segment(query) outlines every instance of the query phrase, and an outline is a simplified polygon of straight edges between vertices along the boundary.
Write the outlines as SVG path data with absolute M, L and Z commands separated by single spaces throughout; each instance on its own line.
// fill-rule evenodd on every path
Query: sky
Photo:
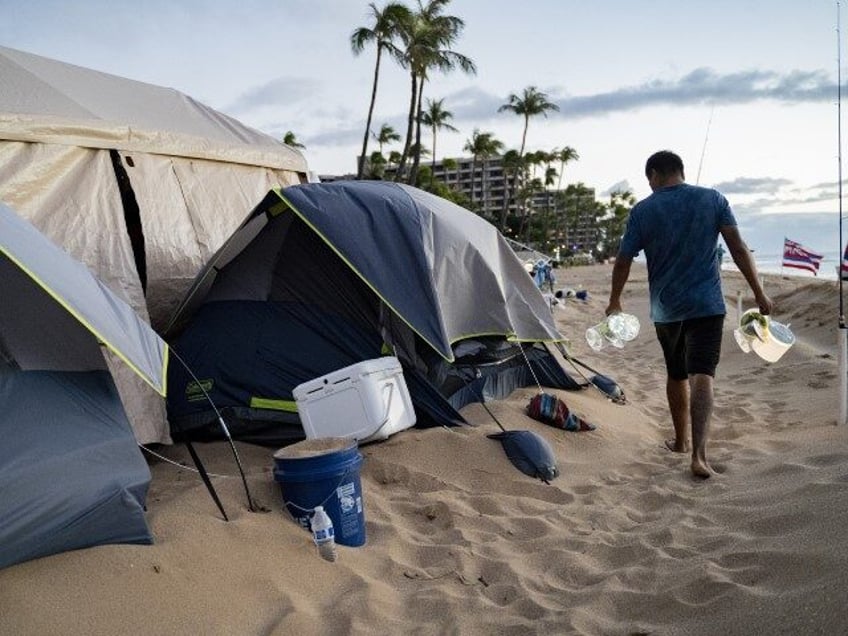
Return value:
M 510 149 L 520 147 L 523 118 L 497 108 L 530 85 L 545 93 L 561 110 L 530 120 L 526 151 L 574 147 L 580 159 L 566 166 L 563 183 L 584 182 L 603 201 L 613 189 L 629 189 L 638 199 L 650 194 L 643 172 L 645 159 L 657 149 L 673 149 L 684 158 L 687 181 L 721 189 L 738 215 L 800 213 L 839 213 L 838 184 L 840 147 L 838 81 L 845 58 L 841 24 L 848 24 L 848 10 L 833 0 L 521 0 L 452 0 L 447 12 L 464 20 L 466 26 L 453 48 L 476 62 L 477 74 L 434 74 L 425 88 L 424 98 L 442 99 L 458 132 L 438 134 L 437 158 L 460 156 L 474 129 L 492 133 Z M 27 0 L 0 0 L 0 45 L 145 82 L 172 87 L 279 139 L 290 130 L 302 144 L 310 169 L 320 175 L 352 173 L 363 136 L 376 56 L 373 46 L 354 56 L 349 37 L 358 26 L 370 26 L 368 3 L 362 0 Z M 373 129 L 387 123 L 403 134 L 409 97 L 408 74 L 388 60 L 380 76 Z

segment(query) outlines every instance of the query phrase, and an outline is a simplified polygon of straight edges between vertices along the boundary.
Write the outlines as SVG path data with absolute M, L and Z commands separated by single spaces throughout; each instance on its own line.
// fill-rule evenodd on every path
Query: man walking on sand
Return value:
M 716 249 L 719 233 L 751 289 L 761 313 L 767 316 L 773 308 L 773 301 L 763 292 L 753 258 L 738 229 L 734 215 L 725 197 L 716 190 L 686 184 L 682 159 L 672 151 L 665 150 L 653 154 L 646 162 L 645 173 L 653 193 L 633 206 L 614 266 L 607 315 L 622 311 L 621 298 L 635 256 L 644 249 L 647 262 L 651 317 L 663 350 L 667 371 L 667 398 L 676 437 L 665 443 L 672 452 L 685 453 L 690 450 L 688 435 L 691 427 L 691 471 L 696 477 L 709 478 L 712 472 L 705 456 L 713 401 L 713 382 L 720 355 L 725 308 Z

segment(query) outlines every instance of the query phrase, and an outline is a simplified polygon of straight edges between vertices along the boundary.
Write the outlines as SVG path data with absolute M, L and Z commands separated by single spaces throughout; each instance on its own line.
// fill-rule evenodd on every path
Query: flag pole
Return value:
M 838 349 L 840 405 L 837 423 L 841 425 L 848 425 L 848 333 L 845 322 L 843 296 L 843 280 L 840 260 L 838 278 L 839 294 L 838 329 L 837 345 Z M 837 17 L 837 98 L 838 177 L 839 249 L 837 253 L 842 255 L 843 243 L 842 175 L 841 109 L 841 40 L 840 17 L 840 1 L 836 0 Z
M 785 235 L 782 249 L 781 270 L 781 276 L 785 276 L 785 270 L 787 250 L 787 239 Z

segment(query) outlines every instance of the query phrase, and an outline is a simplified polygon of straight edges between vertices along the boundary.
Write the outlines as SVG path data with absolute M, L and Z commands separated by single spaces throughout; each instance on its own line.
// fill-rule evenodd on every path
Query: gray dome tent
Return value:
M 133 310 L 77 262 L 0 202 L 0 341 L 0 505 L 0 567 L 63 551 L 108 543 L 152 543 L 143 510 L 150 477 L 148 466 L 139 449 L 101 349 L 111 351 L 160 397 L 165 395 L 167 346 Z
M 291 392 L 296 385 L 348 365 L 390 353 L 400 358 L 420 425 L 462 422 L 458 409 L 472 401 L 505 396 L 515 388 L 534 383 L 534 375 L 547 387 L 578 388 L 544 345 L 563 341 L 546 302 L 502 235 L 490 223 L 451 202 L 412 187 L 389 182 L 339 181 L 326 184 L 302 184 L 270 192 L 202 270 L 164 335 L 196 375 L 195 379 L 174 367 L 169 374 L 168 413 L 173 428 L 215 435 L 214 419 L 202 391 L 207 391 L 216 405 L 231 416 L 233 437 L 271 443 L 302 437 Z

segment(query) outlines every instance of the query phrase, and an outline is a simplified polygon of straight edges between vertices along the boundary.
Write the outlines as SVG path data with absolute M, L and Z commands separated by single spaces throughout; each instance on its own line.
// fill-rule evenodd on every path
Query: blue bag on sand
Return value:
M 626 399 L 623 391 L 619 385 L 612 379 L 604 375 L 598 374 L 592 376 L 590 382 L 598 388 L 602 392 L 615 402 L 621 403 L 625 403 Z
M 559 475 L 555 454 L 545 439 L 535 432 L 526 430 L 513 430 L 487 435 L 488 438 L 500 440 L 509 460 L 524 473 L 548 483 Z

